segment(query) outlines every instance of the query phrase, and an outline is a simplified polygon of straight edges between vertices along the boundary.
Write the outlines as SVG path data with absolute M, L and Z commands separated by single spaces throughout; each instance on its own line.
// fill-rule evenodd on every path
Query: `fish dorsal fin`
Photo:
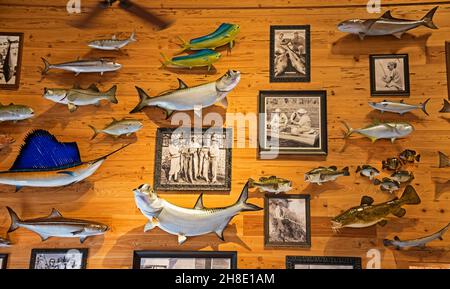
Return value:
M 384 177 L 382 180 L 382 182 L 389 182 L 392 180 L 390 178 Z
M 118 120 L 114 117 L 112 117 L 112 124 L 114 124 L 118 122 L 120 121 Z
M 96 92 L 100 92 L 100 91 L 97 86 L 93 83 L 94 84 L 92 84 L 88 87 L 88 91 L 89 90 Z
M 337 171 L 337 166 L 330 166 L 329 169 L 336 171 Z
M 178 91 L 179 90 L 188 88 L 188 86 L 186 85 L 184 81 L 179 78 L 177 78 L 179 83 Z
M 275 180 L 278 178 L 275 176 L 270 176 L 269 179 L 271 180 Z
M 396 241 L 400 241 L 400 238 L 397 236 L 395 236 L 394 239 Z
M 52 169 L 56 169 L 64 167 L 79 165 L 81 162 L 78 146 L 75 142 L 65 143 L 60 142 L 51 134 L 47 131 L 43 130 L 35 130 L 27 135 L 22 146 L 19 154 L 10 170 L 27 170 Z
M 52 211 L 48 217 L 49 218 L 59 218 L 63 217 L 62 215 L 57 209 L 53 208 Z
M 392 15 L 390 10 L 386 11 L 380 18 L 383 19 L 394 19 L 394 17 Z
M 203 194 L 201 194 L 198 199 L 194 207 L 195 210 L 203 210 L 205 208 L 203 204 Z
M 368 196 L 363 196 L 361 200 L 361 206 L 369 206 L 373 204 L 374 203 L 374 199 Z

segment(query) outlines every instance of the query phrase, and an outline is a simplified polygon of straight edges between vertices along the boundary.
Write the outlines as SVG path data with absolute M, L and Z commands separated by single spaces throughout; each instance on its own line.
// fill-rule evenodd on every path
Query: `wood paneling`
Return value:
M 328 255 L 361 256 L 365 265 L 367 251 L 375 247 L 382 252 L 382 268 L 406 267 L 409 262 L 450 262 L 450 236 L 430 244 L 430 249 L 399 252 L 384 248 L 381 241 L 387 237 L 413 238 L 441 229 L 450 219 L 450 199 L 449 170 L 437 169 L 438 149 L 450 153 L 449 117 L 437 113 L 447 92 L 444 41 L 450 39 L 450 4 L 446 1 L 437 12 L 435 20 L 440 29 L 436 31 L 420 28 L 398 40 L 391 37 L 369 38 L 363 41 L 336 31 L 336 23 L 351 17 L 376 17 L 365 12 L 365 0 L 345 1 L 232 1 L 222 2 L 200 1 L 136 1 L 176 20 L 176 24 L 164 31 L 157 32 L 142 21 L 117 8 L 110 9 L 96 19 L 94 29 L 80 30 L 69 26 L 70 22 L 82 16 L 66 14 L 63 0 L 50 5 L 36 0 L 3 0 L 0 6 L 0 31 L 16 31 L 25 33 L 21 86 L 18 91 L 0 91 L 0 101 L 26 104 L 35 108 L 36 116 L 33 120 L 12 124 L 1 124 L 0 132 L 12 134 L 18 142 L 0 153 L 0 169 L 8 169 L 17 154 L 23 138 L 32 128 L 48 129 L 63 141 L 78 141 L 83 159 L 94 158 L 119 147 L 131 139 L 116 141 L 104 136 L 89 142 L 91 134 L 88 124 L 100 127 L 109 122 L 112 116 L 119 118 L 127 115 L 138 101 L 135 85 L 148 89 L 153 94 L 176 86 L 176 78 L 181 77 L 188 85 L 216 79 L 229 68 L 242 70 L 242 80 L 238 88 L 230 95 L 228 112 L 257 113 L 258 90 L 281 89 L 328 90 L 328 104 L 329 156 L 325 159 L 312 158 L 271 161 L 257 160 L 255 148 L 233 149 L 233 180 L 231 194 L 212 194 L 205 197 L 206 206 L 218 206 L 235 202 L 247 178 L 275 174 L 293 180 L 295 188 L 292 193 L 311 193 L 312 248 L 301 250 L 263 248 L 263 212 L 245 213 L 235 218 L 225 233 L 226 242 L 221 242 L 215 235 L 193 238 L 179 248 L 175 238 L 159 230 L 144 234 L 143 227 L 146 221 L 134 204 L 132 189 L 144 182 L 152 182 L 156 127 L 171 124 L 162 120 L 165 113 L 151 109 L 137 116 L 144 121 L 145 128 L 132 139 L 133 145 L 108 160 L 95 175 L 82 183 L 59 189 L 40 189 L 26 188 L 16 194 L 13 187 L 1 186 L 0 204 L 11 206 L 24 218 L 47 215 L 54 206 L 68 217 L 91 219 L 107 223 L 113 229 L 103 237 L 93 238 L 81 246 L 89 248 L 88 268 L 131 268 L 133 250 L 237 250 L 239 268 L 284 268 L 286 255 Z M 364 194 L 372 195 L 378 203 L 391 198 L 355 174 L 319 188 L 303 183 L 303 173 L 319 165 L 350 165 L 353 172 L 357 165 L 366 163 L 380 167 L 381 160 L 399 153 L 405 148 L 416 149 L 422 154 L 422 163 L 412 166 L 416 177 L 414 184 L 423 200 L 421 206 L 408 206 L 406 216 L 400 219 L 392 217 L 386 227 L 376 227 L 360 230 L 346 230 L 334 235 L 329 226 L 330 218 L 350 206 L 357 205 Z M 370 95 L 368 54 L 408 53 L 410 57 L 411 91 L 409 102 L 418 103 L 431 96 L 429 117 L 418 111 L 403 117 L 373 112 L 367 105 Z M 240 23 L 241 28 L 236 47 L 216 65 L 217 71 L 207 75 L 184 72 L 176 73 L 159 68 L 159 52 L 170 54 L 178 50 L 176 36 L 187 38 L 203 35 L 215 29 L 222 22 Z M 269 25 L 292 25 L 310 24 L 312 29 L 312 83 L 269 83 Z M 65 107 L 43 99 L 43 87 L 71 87 L 75 82 L 85 86 L 97 81 L 103 90 L 117 83 L 119 105 L 103 104 L 99 107 L 83 107 L 71 115 Z M 409 120 L 417 129 L 409 138 L 392 144 L 384 140 L 372 145 L 369 140 L 357 137 L 346 141 L 342 139 L 340 120 L 346 120 L 355 128 L 369 123 L 372 119 Z M 77 77 L 69 73 L 53 71 L 43 79 L 40 74 L 41 57 L 46 57 L 52 62 L 60 62 L 88 56 L 113 56 L 125 66 L 120 72 L 103 75 L 81 75 Z M 37 235 L 21 229 L 10 235 L 15 247 L 0 250 L 1 253 L 10 253 L 9 268 L 27 268 L 32 248 L 80 247 L 77 240 L 51 239 L 42 243 Z M 122 54 L 91 51 L 85 44 L 89 40 L 121 32 L 128 34 L 135 29 L 139 42 L 129 45 Z M 383 4 L 391 5 L 395 15 L 417 20 L 436 4 L 430 1 L 382 0 Z M 161 195 L 180 206 L 193 206 L 198 194 L 170 193 Z M 3 235 L 10 224 L 6 209 L 0 208 L 0 231 Z M 252 192 L 250 202 L 263 206 L 263 193 Z

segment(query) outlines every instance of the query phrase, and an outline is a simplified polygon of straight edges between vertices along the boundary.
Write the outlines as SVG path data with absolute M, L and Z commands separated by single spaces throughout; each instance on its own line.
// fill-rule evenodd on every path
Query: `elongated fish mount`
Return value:
M 388 247 L 391 246 L 399 250 L 403 248 L 415 248 L 413 247 L 425 248 L 427 244 L 433 241 L 438 239 L 442 241 L 443 240 L 443 236 L 450 228 L 450 222 L 449 224 L 437 232 L 433 234 L 420 238 L 409 240 L 403 240 L 403 241 L 397 236 L 395 236 L 393 240 L 385 239 L 383 241 L 384 246 Z
M 375 109 L 381 111 L 382 113 L 387 112 L 396 113 L 402 115 L 409 112 L 417 109 L 421 109 L 428 117 L 430 115 L 429 114 L 426 109 L 426 106 L 430 100 L 430 98 L 428 98 L 425 102 L 418 105 L 407 104 L 402 100 L 399 102 L 394 102 L 385 100 L 381 102 L 369 102 L 369 106 L 370 106 Z
M 73 72 L 75 73 L 75 76 L 77 76 L 81 73 L 99 73 L 102 75 L 106 72 L 116 71 L 122 68 L 122 65 L 113 61 L 106 59 L 98 58 L 100 59 L 93 59 L 79 60 L 57 64 L 50 64 L 45 58 L 41 58 L 44 64 L 44 67 L 42 71 L 42 75 L 46 75 L 50 69 L 58 69 Z
M 97 170 L 109 156 L 125 148 L 128 144 L 104 156 L 94 160 L 86 162 L 81 161 L 78 147 L 75 142 L 67 143 L 61 143 L 51 134 L 47 131 L 43 130 L 35 130 L 28 134 L 24 141 L 19 154 L 11 168 L 7 171 L 0 171 L 0 184 L 16 186 L 16 192 L 23 187 L 57 187 L 64 186 L 79 182 L 94 174 Z
M 208 71 L 210 71 L 212 64 L 216 62 L 220 59 L 221 55 L 220 53 L 209 49 L 204 49 L 192 54 L 181 56 L 174 57 L 170 60 L 165 54 L 161 53 L 162 59 L 160 62 L 162 63 L 163 67 L 176 68 L 187 68 L 191 69 L 197 67 L 208 67 Z
M 404 33 L 420 26 L 424 26 L 433 29 L 439 29 L 433 22 L 433 18 L 436 12 L 439 7 L 436 7 L 431 10 L 420 20 L 410 20 L 395 18 L 391 15 L 391 11 L 387 11 L 384 15 L 377 19 L 355 19 L 344 21 L 338 25 L 338 29 L 342 32 L 354 34 L 358 35 L 362 41 L 367 36 L 374 36 L 393 35 L 400 39 Z
M 15 212 L 9 206 L 7 208 L 11 218 L 11 225 L 8 234 L 20 228 L 25 228 L 40 235 L 42 241 L 44 241 L 51 237 L 74 238 L 79 238 L 82 244 L 88 237 L 104 234 L 109 229 L 107 225 L 95 222 L 82 220 L 64 218 L 58 210 L 54 209 L 48 217 L 26 220 L 21 220 Z
M 156 227 L 158 227 L 170 234 L 177 235 L 179 245 L 184 243 L 188 237 L 216 233 L 221 240 L 224 240 L 223 232 L 233 217 L 237 215 L 241 212 L 262 210 L 262 208 L 247 202 L 248 196 L 248 182 L 243 189 L 238 201 L 233 205 L 227 207 L 215 208 L 205 208 L 203 204 L 203 193 L 198 199 L 196 204 L 193 209 L 182 208 L 170 203 L 163 199 L 159 198 L 149 185 L 144 184 L 134 190 L 136 204 L 144 216 L 150 220 L 145 226 L 144 231 L 146 232 Z
M 347 124 L 344 120 L 343 123 L 347 130 L 344 134 L 344 139 L 348 138 L 355 133 L 360 134 L 370 139 L 374 144 L 377 140 L 384 139 L 390 139 L 393 144 L 397 138 L 404 138 L 411 134 L 414 130 L 414 128 L 411 124 L 404 122 L 388 122 L 384 123 L 376 122 L 364 128 L 358 129 L 354 129 Z
M 114 50 L 119 50 L 124 47 L 133 42 L 136 42 L 137 40 L 135 36 L 135 32 L 132 32 L 129 38 L 125 39 L 118 39 L 114 34 L 111 39 L 99 39 L 91 41 L 88 44 L 89 47 L 96 49 L 109 51 Z

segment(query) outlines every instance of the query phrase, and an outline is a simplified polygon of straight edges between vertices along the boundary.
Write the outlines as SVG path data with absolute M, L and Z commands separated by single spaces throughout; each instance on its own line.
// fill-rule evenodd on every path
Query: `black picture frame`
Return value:
M 277 158 L 277 155 L 281 156 L 292 155 L 315 156 L 328 156 L 328 136 L 327 113 L 327 91 L 323 90 L 269 90 L 267 91 L 260 91 L 259 96 L 259 115 L 260 115 L 258 127 L 258 151 L 259 157 Z M 319 148 L 308 148 L 288 149 L 278 148 L 275 152 L 265 144 L 267 138 L 266 135 L 266 122 L 267 118 L 266 113 L 266 103 L 265 99 L 268 97 L 291 98 L 291 97 L 306 98 L 317 97 L 320 101 L 320 134 L 317 134 L 314 146 L 319 140 L 320 144 Z
M 133 258 L 133 269 L 141 269 L 141 259 L 146 258 L 212 258 L 230 258 L 230 269 L 237 269 L 237 251 L 175 251 L 134 251 Z
M 231 191 L 232 158 L 232 150 L 233 132 L 232 128 L 221 128 L 213 127 L 211 128 L 202 128 L 201 130 L 203 135 L 210 132 L 220 133 L 224 135 L 225 139 L 224 149 L 226 150 L 225 155 L 225 176 L 224 185 L 218 184 L 219 185 L 210 184 L 206 185 L 184 184 L 175 184 L 167 185 L 161 183 L 161 172 L 163 140 L 163 135 L 168 133 L 172 134 L 175 128 L 158 128 L 156 136 L 156 146 L 154 170 L 154 188 L 158 191 L 198 191 L 200 190 L 205 192 L 210 191 Z M 181 129 L 191 131 L 189 132 L 194 133 L 194 128 L 181 128 Z
M 446 47 L 446 55 L 447 79 L 448 95 L 448 99 L 450 99 L 450 41 L 446 41 L 445 45 Z
M 298 195 L 291 194 L 287 195 L 273 194 L 265 194 L 264 219 L 264 241 L 265 247 L 275 247 L 310 248 L 311 246 L 311 222 L 310 199 L 310 195 L 302 194 L 296 194 Z M 269 203 L 270 199 L 301 199 L 305 200 L 305 208 L 306 234 L 306 242 L 271 242 L 269 239 L 269 212 L 270 208 Z
M 275 26 L 270 26 L 270 49 L 269 53 L 270 57 L 270 66 L 269 70 L 270 78 L 270 82 L 311 82 L 311 25 L 277 25 Z M 306 75 L 303 77 L 297 77 L 275 76 L 275 67 L 274 63 L 275 61 L 275 32 L 278 30 L 305 30 L 305 69 Z
M 22 63 L 24 40 L 24 33 L 18 32 L 0 32 L 0 36 L 12 36 L 19 37 L 19 43 L 17 61 L 17 66 L 15 74 L 15 83 L 13 84 L 0 84 L 0 89 L 9 90 L 16 90 L 19 88 L 20 84 L 21 73 Z M 4 56 L 0 57 L 0 63 L 4 62 L 1 58 Z
M 8 259 L 8 254 L 0 254 L 0 260 L 2 260 L 2 262 L 0 264 L 0 270 L 5 269 L 7 269 Z
M 341 265 L 342 266 L 353 266 L 353 269 L 362 269 L 362 259 L 358 257 L 346 257 L 324 256 L 286 256 L 286 269 L 296 269 L 294 265 L 320 265 L 337 266 Z
M 86 269 L 87 267 L 88 249 L 86 248 L 78 248 L 62 249 L 58 248 L 56 249 L 32 249 L 29 269 L 37 269 L 35 268 L 36 262 L 36 258 L 38 254 L 66 254 L 70 252 L 71 251 L 77 251 L 82 254 L 81 267 L 80 269 Z
M 374 54 L 370 56 L 370 80 L 371 96 L 374 97 L 395 96 L 410 97 L 410 81 L 409 58 L 409 54 Z M 405 90 L 401 91 L 380 91 L 376 89 L 376 59 L 403 59 L 404 69 L 404 73 L 403 77 L 405 86 Z

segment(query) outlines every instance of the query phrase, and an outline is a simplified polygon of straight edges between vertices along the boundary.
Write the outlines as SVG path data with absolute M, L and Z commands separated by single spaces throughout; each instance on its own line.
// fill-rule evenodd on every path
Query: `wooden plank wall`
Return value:
M 275 174 L 293 180 L 295 189 L 291 192 L 311 194 L 312 230 L 312 249 L 265 249 L 263 243 L 263 212 L 243 214 L 235 218 L 225 233 L 226 242 L 221 242 L 215 235 L 193 238 L 180 248 L 175 238 L 159 230 L 144 234 L 143 229 L 146 220 L 136 208 L 131 190 L 142 183 L 152 182 L 156 127 L 169 125 L 163 119 L 163 111 L 151 110 L 138 116 L 146 127 L 131 140 L 134 144 L 119 154 L 112 157 L 87 181 L 61 189 L 40 189 L 26 188 L 16 194 L 13 187 L 0 186 L 0 234 L 4 235 L 10 225 L 5 206 L 11 206 L 24 218 L 44 216 L 55 206 L 67 217 L 90 219 L 107 223 L 113 229 L 106 236 L 91 239 L 81 246 L 89 248 L 88 268 L 131 268 L 133 250 L 237 250 L 239 268 L 285 268 L 285 255 L 361 256 L 365 266 L 368 249 L 380 249 L 383 268 L 405 268 L 411 263 L 450 263 L 450 235 L 443 241 L 432 242 L 430 249 L 397 252 L 383 247 L 382 240 L 387 237 L 413 238 L 438 230 L 450 221 L 450 199 L 449 170 L 437 170 L 438 149 L 450 153 L 449 117 L 437 113 L 447 93 L 444 42 L 450 39 L 450 2 L 441 2 L 435 20 L 440 29 L 436 31 L 420 28 L 398 40 L 391 37 L 369 38 L 363 42 L 336 31 L 336 24 L 350 17 L 377 17 L 366 13 L 365 0 L 292 1 L 247 0 L 233 1 L 135 1 L 177 21 L 166 31 L 155 31 L 145 23 L 117 8 L 111 8 L 95 21 L 95 28 L 82 30 L 71 27 L 70 22 L 81 16 L 67 14 L 64 0 L 53 1 L 49 4 L 36 0 L 2 0 L 0 4 L 0 31 L 25 32 L 25 39 L 21 85 L 18 91 L 0 91 L 0 102 L 31 105 L 36 111 L 35 119 L 14 124 L 2 123 L 0 131 L 15 136 L 17 143 L 0 152 L 0 169 L 8 169 L 16 156 L 23 138 L 32 128 L 45 128 L 64 141 L 77 140 L 83 159 L 92 159 L 119 147 L 131 139 L 115 141 L 103 136 L 89 142 L 91 134 L 88 124 L 101 127 L 114 118 L 125 117 L 138 100 L 134 85 L 144 87 L 154 94 L 175 86 L 177 76 L 189 84 L 196 84 L 215 79 L 230 68 L 242 71 L 242 80 L 238 88 L 230 95 L 228 112 L 257 113 L 258 90 L 328 90 L 329 156 L 325 159 L 308 158 L 273 161 L 257 161 L 255 148 L 233 150 L 232 189 L 231 194 L 211 194 L 204 197 L 207 207 L 234 203 L 247 178 Z M 421 206 L 408 206 L 406 216 L 400 219 L 393 217 L 387 226 L 358 230 L 347 230 L 335 235 L 330 228 L 330 218 L 351 206 L 358 204 L 362 195 L 371 195 L 378 203 L 392 198 L 354 174 L 335 183 L 320 187 L 308 186 L 303 181 L 303 173 L 319 165 L 351 166 L 353 172 L 357 165 L 366 163 L 380 167 L 381 160 L 397 154 L 407 147 L 421 152 L 423 161 L 414 167 L 415 185 L 423 200 Z M 429 117 L 418 111 L 403 117 L 373 113 L 366 104 L 370 100 L 368 55 L 378 53 L 408 53 L 410 57 L 411 87 L 409 102 L 418 103 L 431 96 Z M 209 33 L 223 22 L 239 23 L 241 28 L 236 47 L 216 65 L 217 71 L 210 74 L 176 73 L 159 68 L 159 52 L 170 54 L 177 51 L 176 35 L 189 38 Z M 312 83 L 269 83 L 269 25 L 311 25 L 312 29 Z M 86 86 L 95 81 L 104 90 L 117 83 L 119 104 L 81 108 L 71 115 L 66 108 L 43 99 L 43 87 L 70 87 L 76 82 Z M 357 138 L 343 141 L 340 120 L 348 120 L 355 128 L 368 124 L 373 119 L 409 120 L 417 128 L 410 138 L 392 144 L 384 140 L 372 145 L 368 139 Z M 75 75 L 54 71 L 41 80 L 40 69 L 42 56 L 53 62 L 61 62 L 89 56 L 114 56 L 125 66 L 120 72 L 104 75 Z M 28 268 L 31 248 L 81 247 L 77 240 L 51 239 L 42 243 L 37 235 L 22 229 L 10 235 L 15 246 L 0 253 L 10 253 L 9 268 Z M 139 42 L 130 45 L 123 53 L 103 53 L 90 50 L 86 45 L 86 41 L 120 32 L 128 34 L 135 29 Z M 418 19 L 436 5 L 436 1 L 381 0 L 398 16 Z M 191 207 L 199 194 L 170 193 L 162 196 L 176 204 Z M 251 202 L 263 206 L 263 194 L 255 192 L 251 194 Z M 81 1 L 91 8 L 96 1 Z

